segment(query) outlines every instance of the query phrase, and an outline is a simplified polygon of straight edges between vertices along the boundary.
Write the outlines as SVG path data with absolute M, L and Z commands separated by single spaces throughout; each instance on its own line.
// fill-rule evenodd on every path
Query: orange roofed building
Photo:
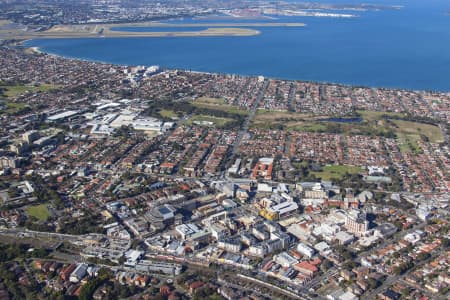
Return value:
M 260 158 L 258 162 L 255 166 L 252 173 L 251 178 L 253 180 L 261 177 L 265 179 L 266 180 L 272 180 L 273 163 L 274 159 L 272 158 Z

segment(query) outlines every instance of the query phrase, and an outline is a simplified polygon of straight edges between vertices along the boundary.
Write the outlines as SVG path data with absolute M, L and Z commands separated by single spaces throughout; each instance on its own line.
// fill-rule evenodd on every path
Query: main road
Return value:
M 244 135 L 247 134 L 251 123 L 252 122 L 258 108 L 260 102 L 264 96 L 265 93 L 269 84 L 269 82 L 266 78 L 262 87 L 259 92 L 258 96 L 253 104 L 247 117 L 233 144 L 232 152 L 231 155 L 233 155 L 237 154 L 239 145 Z

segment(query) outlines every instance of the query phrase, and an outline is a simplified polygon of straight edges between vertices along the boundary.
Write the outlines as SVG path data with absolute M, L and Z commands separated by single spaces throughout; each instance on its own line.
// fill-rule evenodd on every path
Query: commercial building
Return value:
M 340 231 L 335 235 L 335 239 L 337 240 L 340 245 L 346 245 L 354 241 L 354 236 L 344 231 Z
M 282 252 L 279 254 L 274 256 L 274 261 L 282 266 L 282 267 L 287 268 L 297 263 L 299 261 L 287 253 L 286 252 Z
M 133 121 L 131 124 L 135 130 L 149 131 L 153 131 L 160 132 L 162 131 L 163 122 L 154 118 L 141 118 Z
M 40 133 L 38 131 L 34 130 L 31 130 L 24 133 L 23 133 L 22 137 L 23 141 L 28 143 L 29 144 L 33 143 L 36 140 L 40 138 Z
M 69 280 L 73 283 L 77 283 L 86 276 L 88 267 L 88 266 L 89 265 L 81 263 L 83 264 L 79 264 L 76 268 L 71 274 Z
M 309 277 L 312 277 L 317 271 L 318 273 L 318 268 L 314 265 L 306 261 L 303 261 L 293 266 L 295 270 L 299 271 L 301 273 Z
M 53 122 L 60 122 L 65 120 L 71 117 L 75 116 L 79 114 L 79 112 L 77 111 L 68 110 L 48 117 L 47 120 Z
M 261 177 L 267 180 L 272 180 L 272 176 L 273 164 L 274 159 L 272 158 L 260 158 L 258 162 L 255 166 L 253 170 L 252 174 L 250 178 L 252 179 L 256 179 Z
M 345 224 L 345 228 L 350 232 L 360 236 L 365 235 L 369 228 L 369 221 L 367 220 L 367 216 L 365 213 L 358 210 L 351 210 L 346 217 Z
M 227 239 L 223 239 L 218 241 L 218 247 L 226 251 L 236 253 L 240 252 L 241 248 L 241 244 L 240 240 L 236 238 L 236 239 L 229 238 Z
M 156 262 L 147 260 L 142 260 L 137 264 L 135 268 L 137 271 L 144 272 L 154 273 L 155 272 L 161 272 L 169 275 L 176 276 L 180 274 L 182 270 L 182 265 L 173 263 Z
M 296 248 L 297 251 L 303 255 L 309 258 L 310 258 L 315 254 L 315 250 L 312 248 L 303 243 L 299 243 Z

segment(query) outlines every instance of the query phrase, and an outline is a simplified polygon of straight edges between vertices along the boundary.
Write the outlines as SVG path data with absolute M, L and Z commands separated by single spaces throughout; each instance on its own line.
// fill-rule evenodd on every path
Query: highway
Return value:
M 288 111 L 295 112 L 295 103 L 296 85 L 293 83 L 291 83 L 290 89 L 288 97 Z

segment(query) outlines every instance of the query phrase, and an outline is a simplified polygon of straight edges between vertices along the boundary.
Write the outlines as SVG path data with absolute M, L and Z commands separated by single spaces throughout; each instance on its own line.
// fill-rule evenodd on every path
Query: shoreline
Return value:
M 36 46 L 29 47 L 25 45 L 23 45 L 27 42 L 33 41 L 31 40 L 27 40 L 25 41 L 19 42 L 19 43 L 24 50 L 29 52 L 35 55 L 45 55 L 61 59 L 76 61 L 95 63 L 100 64 L 113 65 L 126 67 L 130 67 L 133 65 L 115 63 L 111 63 L 106 61 L 97 60 L 93 60 L 85 58 L 66 56 L 42 50 L 41 49 L 40 47 L 34 47 Z
M 38 54 L 45 54 L 45 53 L 41 51 L 39 47 L 29 47 L 31 48 L 26 48 L 28 49 L 32 52 Z
M 265 78 L 277 80 L 297 81 L 301 82 L 319 84 L 329 85 L 344 86 L 356 88 L 360 87 L 365 88 L 382 89 L 386 90 L 418 92 L 431 91 L 439 93 L 446 93 L 450 94 L 450 90 L 436 90 L 420 89 L 389 86 L 363 85 L 363 84 L 350 83 L 331 81 L 312 80 L 297 78 L 293 78 L 272 76 L 261 74 L 253 74 L 231 73 L 225 73 L 228 75 L 234 75 L 244 77 L 253 77 L 262 76 Z M 28 50 L 36 54 L 40 54 L 52 56 L 63 59 L 95 63 L 128 67 L 132 67 L 136 65 L 106 62 L 106 61 L 75 57 L 66 56 L 45 51 L 36 46 L 28 47 L 23 44 L 32 40 L 21 41 L 20 43 L 25 50 Z M 220 74 L 224 72 L 205 71 L 180 68 L 174 67 L 175 68 L 169 67 L 161 66 L 162 69 L 168 70 L 172 70 L 204 74 Z

